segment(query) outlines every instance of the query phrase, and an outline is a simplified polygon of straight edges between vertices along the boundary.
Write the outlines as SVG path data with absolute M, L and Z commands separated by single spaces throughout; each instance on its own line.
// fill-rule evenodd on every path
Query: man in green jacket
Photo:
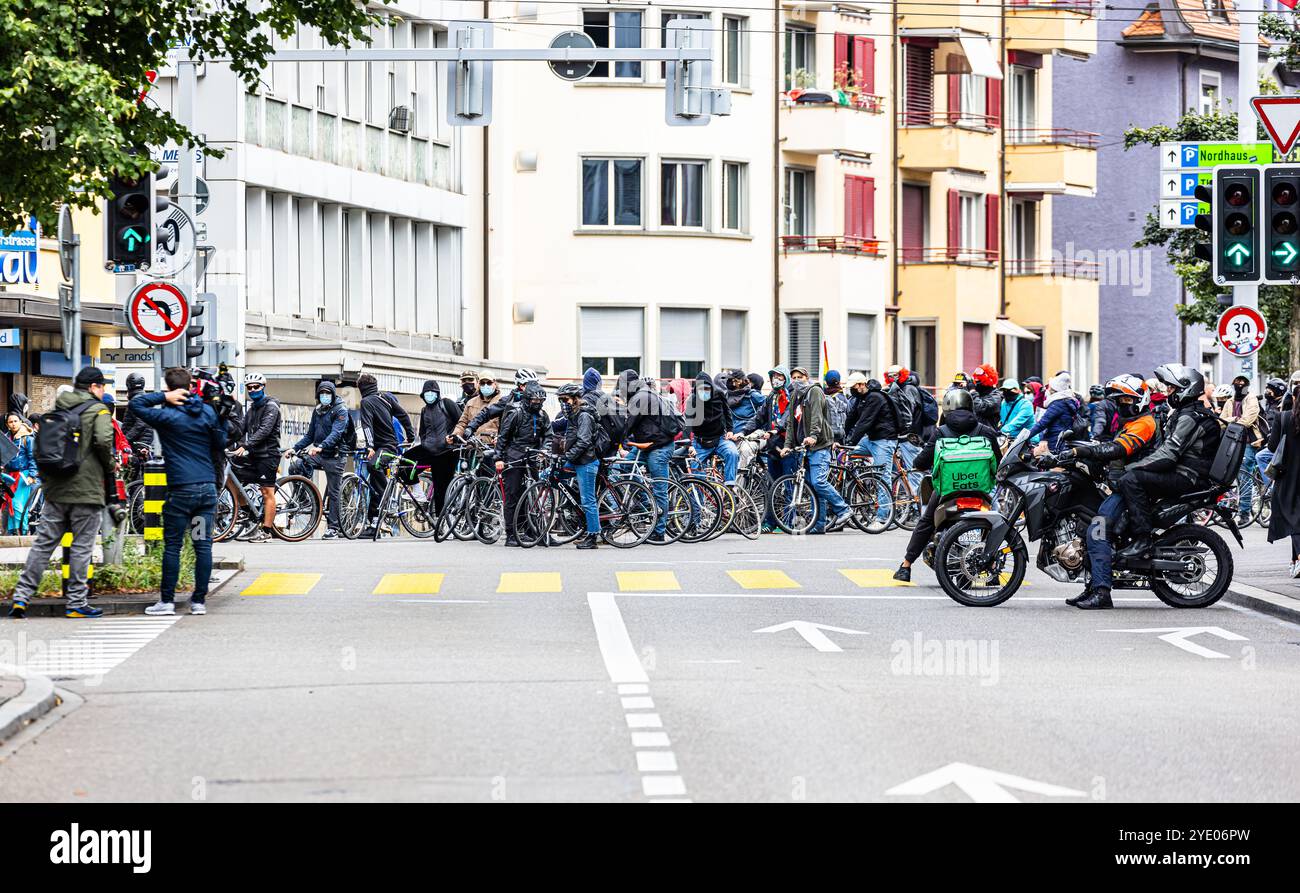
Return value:
M 73 535 L 65 614 L 69 618 L 100 617 L 103 611 L 88 605 L 88 571 L 105 504 L 105 486 L 116 465 L 113 452 L 114 436 L 110 410 L 102 401 L 106 383 L 102 372 L 93 365 L 80 370 L 74 381 L 74 389 L 59 396 L 54 404 L 57 411 L 78 411 L 80 462 L 75 472 L 63 477 L 43 475 L 42 484 L 45 500 L 35 540 L 16 588 L 10 617 L 23 617 L 54 551 L 68 531 Z
M 817 516 L 808 534 L 823 534 L 829 526 L 826 519 L 828 506 L 832 513 L 829 525 L 830 530 L 840 529 L 853 515 L 852 509 L 829 481 L 829 473 L 833 432 L 828 402 L 820 380 L 796 381 L 795 390 L 786 424 L 786 445 L 782 455 L 790 453 L 797 445 L 808 449 L 809 480 L 817 496 Z

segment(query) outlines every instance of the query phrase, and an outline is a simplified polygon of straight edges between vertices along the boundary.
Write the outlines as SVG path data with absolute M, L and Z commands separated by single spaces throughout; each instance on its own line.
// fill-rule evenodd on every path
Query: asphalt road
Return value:
M 212 600 L 209 615 L 159 623 L 139 618 L 0 620 L 0 650 L 44 668 L 83 702 L 33 729 L 19 748 L 0 753 L 0 800 L 112 800 L 797 801 L 1021 800 L 1026 801 L 1288 801 L 1300 799 L 1291 753 L 1300 734 L 1300 627 L 1224 603 L 1202 611 L 1176 611 L 1139 592 L 1108 612 L 1080 612 L 1062 603 L 1076 591 L 1030 570 L 1030 585 L 998 609 L 968 609 L 949 601 L 923 568 L 911 587 L 888 581 L 905 539 L 895 534 L 764 538 L 619 551 L 523 550 L 409 541 L 234 545 L 217 551 L 245 556 L 248 570 Z M 1257 528 L 1239 562 L 1283 561 Z

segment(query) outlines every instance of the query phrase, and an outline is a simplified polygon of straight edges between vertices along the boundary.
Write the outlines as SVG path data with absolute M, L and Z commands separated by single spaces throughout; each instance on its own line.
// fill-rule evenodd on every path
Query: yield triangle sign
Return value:
M 1272 142 L 1282 156 L 1287 155 L 1300 136 L 1300 96 L 1262 96 L 1252 98 L 1251 104 L 1257 116 L 1264 126 Z

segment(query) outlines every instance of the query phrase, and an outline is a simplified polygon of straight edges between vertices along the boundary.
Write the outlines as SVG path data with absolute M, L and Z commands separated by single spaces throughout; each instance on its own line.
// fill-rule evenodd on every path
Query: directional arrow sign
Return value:
M 1248 641 L 1247 637 L 1236 634 L 1218 627 L 1187 627 L 1185 628 L 1158 628 L 1115 630 L 1101 630 L 1107 632 L 1160 633 L 1158 638 L 1181 649 L 1208 659 L 1226 659 L 1230 656 L 1189 641 L 1189 637 L 1204 633 L 1231 641 Z
M 1250 250 L 1242 243 L 1234 243 L 1227 248 L 1226 252 L 1227 256 L 1232 260 L 1234 264 L 1239 266 L 1243 264 L 1250 255 Z
M 1280 260 L 1284 264 L 1290 264 L 1295 260 L 1298 254 L 1300 254 L 1292 243 L 1286 242 L 1281 244 L 1272 251 L 1272 255 Z
M 806 642 L 821 652 L 842 652 L 841 648 L 828 638 L 823 631 L 829 631 L 852 635 L 865 635 L 865 632 L 805 621 L 791 621 L 754 631 L 758 633 L 774 633 L 787 630 L 794 630 L 800 634 Z
M 1255 96 L 1251 101 L 1252 107 L 1281 156 L 1285 156 L 1295 144 L 1300 134 L 1300 96 L 1291 95 L 1285 96 Z
M 975 802 L 1017 803 L 1021 802 L 1005 788 L 1013 788 L 1028 793 L 1060 797 L 1087 797 L 1085 792 L 1036 781 L 960 762 L 955 762 L 886 790 L 886 796 L 922 796 L 954 784 Z
M 133 228 L 129 228 L 123 232 L 122 237 L 126 242 L 126 249 L 129 251 L 134 251 L 137 243 L 141 242 L 145 239 Z

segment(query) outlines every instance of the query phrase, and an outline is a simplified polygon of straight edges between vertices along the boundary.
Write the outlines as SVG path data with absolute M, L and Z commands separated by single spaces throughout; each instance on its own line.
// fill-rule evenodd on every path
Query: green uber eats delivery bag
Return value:
M 994 489 L 997 460 L 992 447 L 985 437 L 962 435 L 937 439 L 932 474 L 932 486 L 942 500 L 957 492 L 988 494 Z

